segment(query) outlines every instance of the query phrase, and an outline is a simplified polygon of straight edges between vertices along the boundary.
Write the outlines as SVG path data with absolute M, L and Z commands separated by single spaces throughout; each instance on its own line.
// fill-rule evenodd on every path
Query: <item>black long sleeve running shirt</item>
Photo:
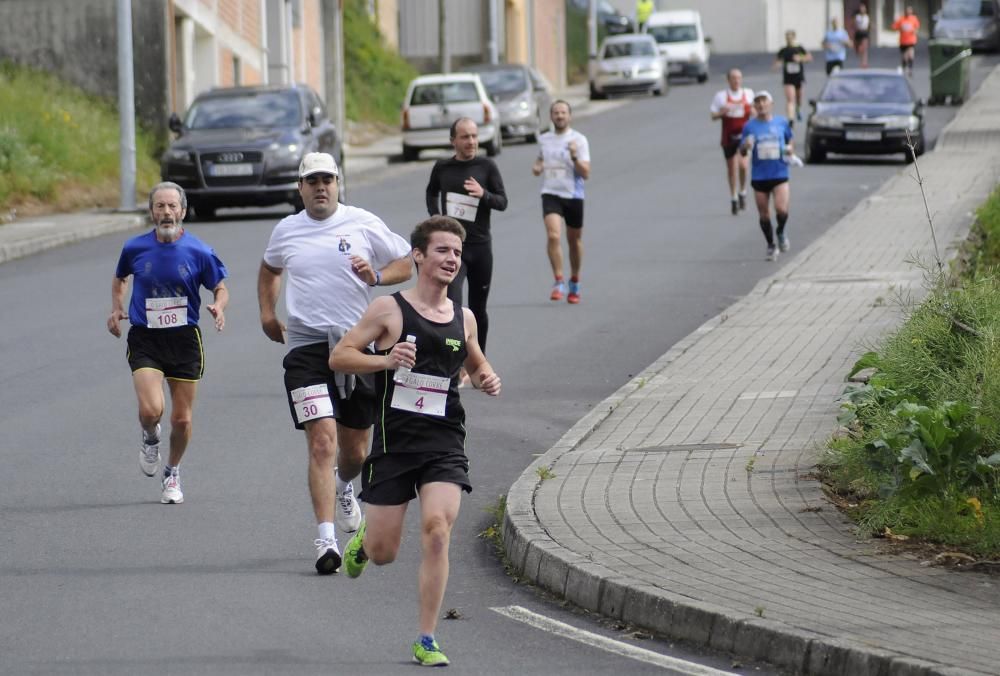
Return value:
M 490 242 L 490 214 L 492 210 L 502 211 L 507 208 L 508 200 L 500 173 L 494 161 L 485 157 L 476 157 L 470 160 L 458 160 L 454 158 L 438 160 L 433 167 L 426 190 L 426 204 L 429 215 L 447 214 L 446 197 L 448 192 L 469 195 L 463 185 L 467 178 L 475 178 L 484 189 L 484 193 L 480 200 L 474 221 L 457 218 L 467 230 L 466 242 L 472 244 Z

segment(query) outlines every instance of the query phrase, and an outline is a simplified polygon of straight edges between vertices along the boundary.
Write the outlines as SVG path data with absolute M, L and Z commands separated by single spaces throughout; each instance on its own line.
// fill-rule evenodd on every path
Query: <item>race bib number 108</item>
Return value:
M 146 318 L 148 328 L 154 329 L 170 328 L 187 325 L 187 310 L 188 306 L 187 297 L 181 296 L 179 297 L 151 298 L 146 299 Z

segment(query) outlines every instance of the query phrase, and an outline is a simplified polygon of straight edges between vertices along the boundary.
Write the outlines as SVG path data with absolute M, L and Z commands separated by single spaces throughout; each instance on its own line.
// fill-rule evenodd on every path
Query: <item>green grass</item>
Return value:
M 111 206 L 119 204 L 119 123 L 117 113 L 110 103 L 85 93 L 49 74 L 3 62 L 0 66 L 0 209 L 16 208 L 30 213 L 44 203 L 46 209 L 71 209 L 95 206 Z M 137 128 L 137 177 L 141 194 L 158 179 L 158 166 L 154 156 L 156 146 L 155 137 Z
M 576 8 L 569 0 L 566 0 L 566 38 L 567 60 L 567 81 L 571 84 L 575 84 L 588 81 L 588 67 L 589 56 L 588 51 L 589 35 L 587 25 L 587 11 Z M 605 35 L 605 28 L 599 23 L 597 40 L 599 46 Z
M 877 372 L 868 385 L 849 395 L 842 418 L 850 434 L 831 441 L 820 467 L 828 487 L 855 506 L 852 513 L 863 535 L 894 533 L 955 548 L 980 557 L 1000 556 L 1000 410 L 1000 189 L 981 206 L 962 263 L 949 274 L 933 277 L 924 302 L 904 308 L 905 323 L 877 344 L 874 351 L 864 356 L 858 366 L 876 366 Z
M 400 109 L 408 84 L 418 73 L 411 65 L 395 52 L 385 46 L 382 38 L 375 25 L 368 17 L 364 7 L 364 0 L 346 0 L 344 4 L 345 82 L 346 93 L 345 106 L 347 118 L 358 122 L 379 123 L 397 126 L 400 120 Z

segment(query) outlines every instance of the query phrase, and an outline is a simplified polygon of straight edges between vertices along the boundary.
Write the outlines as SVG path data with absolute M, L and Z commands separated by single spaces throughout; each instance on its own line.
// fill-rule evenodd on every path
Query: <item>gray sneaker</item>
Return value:
M 781 252 L 785 252 L 789 250 L 790 246 L 790 241 L 787 235 L 783 234 L 779 236 L 779 247 Z
M 159 452 L 161 425 L 158 423 L 153 435 L 149 435 L 143 430 L 142 434 L 143 438 L 139 461 L 141 470 L 145 475 L 151 477 L 155 476 L 159 468 L 161 458 Z
M 766 260 L 772 262 L 778 260 L 778 248 L 773 245 L 769 245 L 767 248 Z

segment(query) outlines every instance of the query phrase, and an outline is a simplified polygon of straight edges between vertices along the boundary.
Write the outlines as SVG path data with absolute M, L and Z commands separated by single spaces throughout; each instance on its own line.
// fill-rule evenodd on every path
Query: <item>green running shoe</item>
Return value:
M 418 640 L 413 645 L 413 660 L 422 666 L 428 666 L 432 667 L 449 665 L 449 660 L 441 651 L 436 640 Z
M 368 563 L 368 557 L 364 554 L 362 546 L 364 534 L 366 529 L 366 521 L 362 520 L 357 530 L 346 546 L 344 551 L 343 566 L 346 575 L 351 578 L 356 578 L 361 575 Z

